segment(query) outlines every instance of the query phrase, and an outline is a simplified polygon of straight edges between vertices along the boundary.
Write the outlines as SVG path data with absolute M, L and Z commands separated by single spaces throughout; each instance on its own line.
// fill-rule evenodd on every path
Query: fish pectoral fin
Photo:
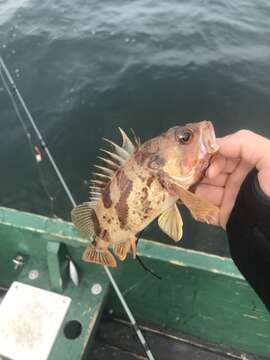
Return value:
M 158 220 L 158 224 L 162 231 L 165 233 L 175 241 L 177 241 L 181 240 L 183 232 L 182 230 L 183 224 L 182 218 L 178 208 L 176 204 L 173 205 L 173 206 L 166 210 L 160 215 Z
M 122 261 L 126 259 L 127 254 L 130 248 L 130 244 L 131 245 L 129 240 L 125 241 L 117 244 L 114 244 L 112 247 L 113 251 L 118 258 Z
M 189 209 L 194 219 L 203 222 L 209 223 L 213 222 L 216 217 L 217 217 L 219 212 L 219 208 L 214 205 L 207 200 L 199 197 L 190 191 L 185 189 L 179 185 L 171 182 L 171 187 L 173 188 L 174 192 L 188 209 Z
M 116 261 L 114 257 L 108 249 L 106 249 L 100 250 L 96 248 L 96 246 L 91 244 L 91 245 L 87 247 L 83 254 L 82 259 L 82 260 L 86 262 L 99 264 L 112 267 L 116 267 L 117 265 Z
M 95 228 L 94 223 L 96 216 L 93 203 L 89 202 L 85 202 L 75 207 L 71 212 L 71 217 L 72 221 L 76 227 L 79 231 L 82 237 L 89 239 L 93 236 L 95 235 Z

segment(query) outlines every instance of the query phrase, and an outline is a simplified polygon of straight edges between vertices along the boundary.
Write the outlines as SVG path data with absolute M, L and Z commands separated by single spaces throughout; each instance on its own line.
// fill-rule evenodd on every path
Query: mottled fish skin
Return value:
M 175 176 L 180 178 L 189 175 L 189 182 L 183 181 L 183 186 L 187 188 L 197 181 L 201 176 L 203 170 L 210 158 L 208 153 L 202 154 L 199 142 L 195 138 L 194 143 L 187 145 L 181 145 L 175 140 L 176 132 L 186 127 L 192 129 L 194 133 L 194 137 L 199 137 L 204 126 L 208 126 L 209 122 L 203 122 L 201 123 L 189 124 L 184 127 L 178 127 L 170 129 L 165 133 L 160 136 L 150 140 L 141 145 L 119 170 L 118 169 L 104 190 L 101 199 L 96 206 L 96 212 L 101 228 L 106 229 L 108 233 L 108 238 L 111 243 L 118 243 L 124 241 L 129 237 L 130 233 L 136 234 L 142 230 L 156 218 L 166 209 L 173 205 L 178 199 L 178 197 L 168 192 L 162 185 L 160 181 L 160 177 L 163 173 L 171 176 Z
M 174 127 L 157 137 L 147 141 L 141 145 L 137 145 L 134 152 L 114 173 L 111 178 L 102 189 L 100 198 L 96 201 L 94 209 L 94 222 L 96 237 L 94 246 L 106 250 L 109 244 L 115 245 L 129 241 L 135 255 L 136 251 L 135 241 L 137 234 L 165 211 L 174 205 L 179 199 L 179 195 L 170 185 L 170 181 L 174 181 L 184 189 L 187 189 L 201 178 L 208 165 L 211 158 L 218 149 L 212 124 L 208 120 L 203 122 Z M 133 146 L 126 139 L 127 146 Z
M 147 170 L 143 168 L 130 159 L 126 165 L 118 171 L 107 186 L 101 199 L 96 206 L 96 213 L 99 219 L 100 226 L 108 231 L 109 237 L 111 243 L 119 243 L 124 241 L 128 238 L 130 234 L 136 234 L 142 230 L 165 210 L 177 201 L 177 197 L 169 194 L 167 190 L 163 188 L 158 179 Z M 111 200 L 111 206 L 107 208 L 107 199 L 109 196 Z

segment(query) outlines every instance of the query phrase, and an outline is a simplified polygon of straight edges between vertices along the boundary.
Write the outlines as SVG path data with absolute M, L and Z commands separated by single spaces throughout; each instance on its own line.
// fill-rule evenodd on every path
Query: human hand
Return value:
M 258 171 L 258 180 L 261 188 L 266 195 L 270 196 L 270 140 L 248 130 L 241 130 L 237 132 L 221 138 L 217 139 L 219 146 L 219 153 L 215 156 L 207 170 L 206 175 L 197 187 L 195 193 L 199 196 L 207 199 L 215 205 L 219 207 L 220 211 L 218 216 L 210 222 L 214 225 L 218 225 L 225 228 L 239 191 L 243 181 L 252 168 L 256 167 Z

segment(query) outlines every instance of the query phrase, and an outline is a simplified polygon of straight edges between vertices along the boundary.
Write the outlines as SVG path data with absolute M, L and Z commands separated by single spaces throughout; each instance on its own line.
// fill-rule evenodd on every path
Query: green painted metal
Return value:
M 243 279 L 243 276 L 241 275 L 231 259 L 209 254 L 202 253 L 196 251 L 173 246 L 168 246 L 164 244 L 156 242 L 144 240 L 142 241 L 140 240 L 138 248 L 138 255 L 143 256 L 146 258 L 159 260 L 170 264 L 182 267 L 189 267 L 194 269 L 213 272 L 214 273 L 226 275 L 233 278 L 239 279 Z
M 93 265 L 88 266 L 86 271 L 80 261 L 81 251 L 78 247 L 76 237 L 71 241 L 73 247 L 68 249 L 64 243 L 70 238 L 70 233 L 75 231 L 71 224 L 13 210 L 0 208 L 0 285 L 8 287 L 14 279 L 40 288 L 57 291 L 72 299 L 70 307 L 57 337 L 48 360 L 85 359 L 89 352 L 92 340 L 109 291 L 109 282 L 103 268 Z M 82 334 L 75 339 L 69 339 L 65 337 L 64 329 L 67 323 L 73 320 L 79 321 L 82 326 Z M 80 279 L 80 286 L 76 287 L 68 278 L 68 257 L 71 257 L 77 266 Z M 18 254 L 24 255 L 25 264 L 15 270 L 12 260 Z M 102 292 L 98 295 L 93 295 L 90 288 L 97 283 L 102 286 Z M 39 277 L 31 281 L 30 273 L 34 270 L 38 271 Z M 65 237 L 63 243 L 58 241 L 61 230 Z M 51 229 L 47 237 L 45 228 Z M 83 243 L 80 238 L 79 244 Z
M 113 272 L 116 279 L 121 285 L 121 289 L 131 308 L 135 313 L 138 321 L 148 320 L 165 328 L 179 330 L 199 337 L 205 340 L 216 343 L 222 346 L 232 347 L 245 352 L 249 352 L 264 356 L 270 356 L 270 315 L 255 293 L 238 272 L 231 260 L 184 250 L 174 247 L 167 248 L 160 244 L 148 241 L 142 242 L 139 248 L 139 253 L 145 264 L 149 268 L 162 278 L 162 280 L 157 279 L 134 263 L 130 258 L 120 265 L 120 269 Z M 107 306 L 107 310 L 121 316 L 125 316 L 113 293 Z
M 139 240 L 138 252 L 147 266 L 162 277 L 161 281 L 142 269 L 138 263 L 130 258 L 118 266 L 113 272 L 134 315 L 140 320 L 147 320 L 166 328 L 180 330 L 221 345 L 233 347 L 239 350 L 265 356 L 270 356 L 270 319 L 269 314 L 255 293 L 246 282 L 236 268 L 231 260 L 146 240 Z M 88 323 L 83 328 L 92 328 L 91 321 L 99 316 L 109 287 L 103 268 L 95 265 L 89 265 L 81 262 L 80 258 L 87 241 L 80 238 L 71 223 L 16 211 L 9 209 L 0 208 L 0 284 L 8 284 L 17 278 L 49 289 L 61 275 L 64 280 L 66 275 L 66 253 L 74 260 L 78 267 L 82 280 L 80 287 L 76 289 L 72 283 L 63 281 L 63 294 L 71 296 L 73 300 L 67 319 L 82 315 L 88 311 Z M 83 343 L 82 339 L 67 341 L 61 332 L 54 347 L 51 360 L 65 358 L 61 353 L 70 347 L 79 348 Z M 93 300 L 89 288 L 95 281 L 102 282 L 106 290 L 101 301 Z M 125 315 L 112 289 L 106 306 L 108 310 L 112 309 L 116 315 Z M 25 255 L 27 260 L 25 267 L 15 270 L 11 259 L 18 253 Z M 36 267 L 41 270 L 39 279 L 35 283 L 28 280 L 28 271 Z M 53 267 L 58 265 L 58 276 L 52 277 Z M 48 263 L 51 269 L 48 273 Z M 68 356 L 67 358 L 81 358 Z M 93 301 L 95 305 L 89 305 Z M 86 321 L 84 317 L 80 320 Z
M 67 261 L 63 261 L 63 256 L 61 256 L 61 250 L 63 249 L 63 245 L 60 243 L 52 242 L 48 242 L 47 245 L 48 257 L 47 262 L 48 260 L 48 272 L 50 280 L 50 286 L 51 290 L 61 292 L 63 291 L 63 278 L 61 268 L 62 263 Z
M 108 294 L 109 288 L 109 283 L 103 271 L 96 267 L 92 267 L 91 272 L 87 273 L 80 271 L 80 286 L 76 287 L 70 280 L 66 285 L 62 294 L 71 298 L 72 300 L 71 304 L 50 355 L 49 360 L 84 359 L 89 352 L 94 334 Z M 30 257 L 28 261 L 21 271 L 18 281 L 34 286 L 45 289 L 50 289 L 50 279 L 48 271 L 46 258 L 42 259 L 34 258 Z M 67 323 L 73 320 L 79 321 L 82 326 L 82 332 L 80 336 L 74 339 L 67 339 L 64 333 L 64 329 Z M 98 282 L 102 287 L 102 292 L 98 295 L 91 294 L 91 287 Z M 31 270 L 38 270 L 40 276 L 36 279 L 32 280 L 28 277 Z
M 68 245 L 78 247 L 87 245 L 88 241 L 79 237 L 78 231 L 74 228 L 73 224 L 57 219 L 48 218 L 43 216 L 19 211 L 12 209 L 8 208 L 0 207 L 0 221 L 1 227 L 8 226 L 10 230 L 13 226 L 16 230 L 23 230 L 23 234 L 30 233 L 37 233 L 40 240 L 44 239 L 47 243 L 47 241 L 55 241 L 65 243 Z M 31 251 L 35 251 L 35 247 L 31 246 Z M 37 247 L 39 248 L 40 244 L 36 243 Z

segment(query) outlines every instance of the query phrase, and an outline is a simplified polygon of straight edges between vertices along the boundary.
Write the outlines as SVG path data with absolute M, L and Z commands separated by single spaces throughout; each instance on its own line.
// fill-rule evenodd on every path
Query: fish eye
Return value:
M 188 129 L 184 129 L 178 136 L 178 138 L 181 143 L 181 144 L 186 145 L 191 143 L 189 142 L 191 142 L 193 138 L 193 134 L 192 130 Z

